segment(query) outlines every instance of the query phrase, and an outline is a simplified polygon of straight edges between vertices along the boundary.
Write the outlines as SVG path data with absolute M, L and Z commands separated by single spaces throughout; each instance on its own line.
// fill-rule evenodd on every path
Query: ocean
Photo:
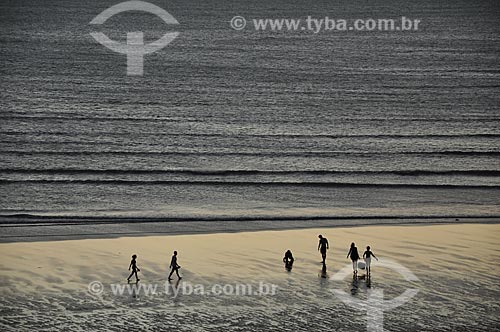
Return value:
M 2 223 L 41 217 L 60 221 L 78 218 L 84 223 L 96 220 L 198 220 L 205 221 L 288 220 L 400 218 L 401 222 L 422 218 L 488 218 L 500 216 L 500 42 L 499 7 L 497 1 L 199 1 L 150 1 L 172 14 L 180 24 L 170 26 L 152 14 L 131 11 L 112 17 L 101 26 L 88 24 L 93 18 L 117 1 L 3 1 L 0 5 L 0 212 Z M 419 31 L 257 31 L 251 27 L 252 18 L 308 18 L 420 18 Z M 144 57 L 144 76 L 126 76 L 126 56 L 114 52 L 97 43 L 89 33 L 100 30 L 114 40 L 125 43 L 127 31 L 143 31 L 146 44 L 157 39 L 167 31 L 179 31 L 179 36 L 164 49 Z M 247 28 L 239 31 L 231 28 L 231 18 L 238 15 L 247 18 Z
M 384 306 L 410 288 L 419 290 L 415 298 L 396 309 L 385 312 L 383 326 L 391 331 L 492 331 L 499 326 L 499 304 L 500 134 L 500 8 L 498 0 L 402 0 L 233 1 L 149 0 L 172 15 L 180 24 L 168 24 L 151 13 L 136 11 L 114 15 L 101 25 L 89 24 L 97 15 L 122 0 L 1 0 L 0 9 L 0 329 L 7 331 L 61 330 L 68 331 L 365 331 L 370 312 L 347 306 L 331 292 L 337 288 L 357 303 L 368 303 L 371 294 L 385 294 Z M 319 30 L 255 30 L 254 20 L 267 19 L 363 20 L 400 19 L 421 20 L 418 31 Z M 100 45 L 90 34 L 99 32 L 124 45 L 128 33 L 141 31 L 147 45 L 171 31 L 180 33 L 169 45 L 144 57 L 143 76 L 127 76 L 127 57 Z M 208 286 L 261 281 L 279 286 L 276 296 L 185 295 L 171 299 L 165 290 L 185 283 Z M 418 277 L 418 282 L 373 261 L 373 278 L 350 278 L 350 262 L 345 256 L 352 240 L 363 250 L 369 244 L 380 258 L 396 261 Z M 141 285 L 165 285 L 159 294 L 111 295 L 111 285 L 125 285 L 130 257 L 135 252 L 139 258 Z M 320 254 L 316 250 L 319 231 L 330 240 L 327 275 L 321 274 Z M 171 251 L 178 250 L 183 282 L 166 282 Z M 291 272 L 282 266 L 282 253 L 289 248 L 297 259 Z M 397 227 L 333 228 L 370 224 L 405 224 Z M 342 281 L 329 279 L 347 266 L 347 275 Z M 407 226 L 439 222 L 457 225 Z M 105 293 L 94 294 L 92 284 L 102 287 Z

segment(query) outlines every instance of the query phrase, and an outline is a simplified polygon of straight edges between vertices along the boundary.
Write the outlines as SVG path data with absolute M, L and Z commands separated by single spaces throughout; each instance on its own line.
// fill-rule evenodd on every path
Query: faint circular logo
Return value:
M 91 35 L 96 41 L 115 52 L 127 55 L 127 75 L 143 76 L 144 55 L 155 52 L 163 48 L 174 40 L 180 34 L 177 32 L 165 33 L 160 39 L 145 45 L 143 32 L 131 32 L 127 33 L 127 44 L 122 44 L 110 39 L 103 32 L 92 32 Z M 90 24 L 102 24 L 111 17 L 117 14 L 127 11 L 139 11 L 148 12 L 160 17 L 166 24 L 179 24 L 177 20 L 169 13 L 165 10 L 153 4 L 142 1 L 126 1 L 113 6 L 103 11 L 90 22 Z
M 102 283 L 98 281 L 93 281 L 89 283 L 88 288 L 88 292 L 92 295 L 100 295 L 103 293 L 104 289 L 104 287 Z
M 246 26 L 247 23 L 245 18 L 241 16 L 235 16 L 231 19 L 230 23 L 231 27 L 235 30 L 243 30 Z
M 400 306 L 408 302 L 417 294 L 419 290 L 414 288 L 410 288 L 405 290 L 402 294 L 390 300 L 384 300 L 383 294 L 383 290 L 379 289 L 369 289 L 367 292 L 367 299 L 363 300 L 354 297 L 348 294 L 344 291 L 340 289 L 335 289 L 331 290 L 334 295 L 345 304 L 353 308 L 366 311 L 367 315 L 367 331 L 383 331 L 383 312 Z M 390 269 L 397 272 L 404 277 L 405 280 L 411 282 L 419 280 L 410 270 L 397 262 L 385 259 L 380 259 L 376 265 L 382 267 Z M 336 281 L 343 281 L 347 276 L 352 275 L 352 265 L 348 264 L 332 276 L 329 280 Z

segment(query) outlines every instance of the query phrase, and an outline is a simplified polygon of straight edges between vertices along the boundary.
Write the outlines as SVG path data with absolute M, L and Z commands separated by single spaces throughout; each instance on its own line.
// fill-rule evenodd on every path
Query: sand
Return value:
M 397 296 L 407 288 L 419 289 L 417 296 L 408 303 L 386 314 L 384 325 L 390 330 L 487 330 L 498 325 L 500 268 L 497 263 L 500 258 L 500 225 L 464 224 L 458 225 L 404 226 L 381 226 L 210 234 L 132 237 L 44 242 L 0 243 L 2 258 L 0 268 L 2 307 L 0 322 L 2 329 L 64 329 L 70 331 L 93 329 L 116 330 L 132 329 L 129 314 L 137 319 L 135 326 L 143 330 L 168 329 L 191 330 L 282 330 L 285 326 L 293 330 L 307 330 L 311 328 L 333 328 L 337 330 L 366 330 L 366 317 L 362 310 L 353 312 L 330 291 L 335 288 L 350 292 L 354 298 L 365 299 L 369 289 L 383 289 L 387 298 Z M 192 286 L 201 285 L 209 289 L 215 284 L 249 283 L 256 286 L 261 282 L 278 287 L 275 295 L 249 296 L 180 295 L 173 299 L 165 285 L 172 250 L 178 250 L 183 282 Z M 328 279 L 351 261 L 345 259 L 351 241 L 356 242 L 360 252 L 368 245 L 381 260 L 391 260 L 403 265 L 418 277 L 418 281 L 408 282 L 396 272 L 378 265 L 374 261 L 370 288 L 365 280 L 354 281 L 349 277 L 341 282 Z M 116 295 L 112 293 L 111 284 L 125 285 L 130 257 L 134 253 L 138 255 L 141 284 L 158 284 L 160 291 L 153 296 L 142 293 Z M 317 234 L 323 234 L 331 242 L 327 260 L 328 278 L 320 278 L 321 258 L 317 250 Z M 281 260 L 286 249 L 291 249 L 296 260 L 292 271 L 286 271 Z M 97 295 L 88 292 L 88 284 L 93 281 L 101 282 L 105 291 Z M 174 281 L 170 287 L 183 287 Z

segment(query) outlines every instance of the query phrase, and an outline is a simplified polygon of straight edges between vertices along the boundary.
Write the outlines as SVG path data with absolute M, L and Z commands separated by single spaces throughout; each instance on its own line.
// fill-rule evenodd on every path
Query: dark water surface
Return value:
M 203 1 L 150 1 L 169 11 L 180 22 L 178 26 L 168 25 L 150 13 L 130 12 L 114 16 L 100 27 L 87 24 L 98 14 L 117 1 L 29 1 L 15 0 L 0 3 L 0 83 L 0 215 L 23 214 L 57 216 L 221 219 L 229 217 L 237 220 L 280 217 L 399 216 L 410 217 L 433 216 L 500 216 L 500 62 L 499 7 L 497 1 L 369 1 Z M 254 31 L 249 24 L 252 18 L 305 18 L 309 15 L 316 18 L 397 18 L 404 16 L 422 20 L 419 32 L 292 32 Z M 126 76 L 126 56 L 111 51 L 96 42 L 88 33 L 101 30 L 114 40 L 125 42 L 127 32 L 144 31 L 147 44 L 169 31 L 180 31 L 179 37 L 162 50 L 145 56 L 143 77 Z M 229 21 L 237 14 L 246 17 L 249 25 L 242 32 L 231 29 Z

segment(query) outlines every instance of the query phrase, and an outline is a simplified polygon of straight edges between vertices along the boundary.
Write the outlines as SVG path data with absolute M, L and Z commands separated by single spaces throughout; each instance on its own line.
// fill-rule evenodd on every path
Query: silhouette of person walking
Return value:
M 319 235 L 318 238 L 319 238 L 318 251 L 320 251 L 322 256 L 322 264 L 325 265 L 326 263 L 326 253 L 329 248 L 329 245 L 328 240 L 321 235 Z
M 172 257 L 170 265 L 171 271 L 168 278 L 169 281 L 173 279 L 171 277 L 174 272 L 175 271 L 179 280 L 183 278 L 179 275 L 178 268 L 179 270 L 180 266 L 177 262 L 177 251 L 174 251 L 174 253 Z
M 128 278 L 127 277 L 127 282 L 130 282 L 130 278 L 135 274 L 136 281 L 137 283 L 140 279 L 138 277 L 137 272 L 141 271 L 140 270 L 137 266 L 137 262 L 136 261 L 137 255 L 133 254 L 135 255 L 132 255 L 132 259 L 129 266 L 129 272 L 132 268 L 132 271 Z
M 352 243 L 348 253 L 347 258 L 351 258 L 353 265 L 353 273 L 356 274 L 357 274 L 357 262 L 359 259 L 360 258 L 358 252 L 357 247 L 356 247 L 354 242 Z
M 283 261 L 285 264 L 285 268 L 289 271 L 291 270 L 294 262 L 294 258 L 292 254 L 291 250 L 287 250 L 285 253 L 283 260 Z
M 366 265 L 367 274 L 370 275 L 371 271 L 371 256 L 373 256 L 378 262 L 378 259 L 372 251 L 371 250 L 369 245 L 368 247 L 367 245 L 366 250 L 363 255 Z

